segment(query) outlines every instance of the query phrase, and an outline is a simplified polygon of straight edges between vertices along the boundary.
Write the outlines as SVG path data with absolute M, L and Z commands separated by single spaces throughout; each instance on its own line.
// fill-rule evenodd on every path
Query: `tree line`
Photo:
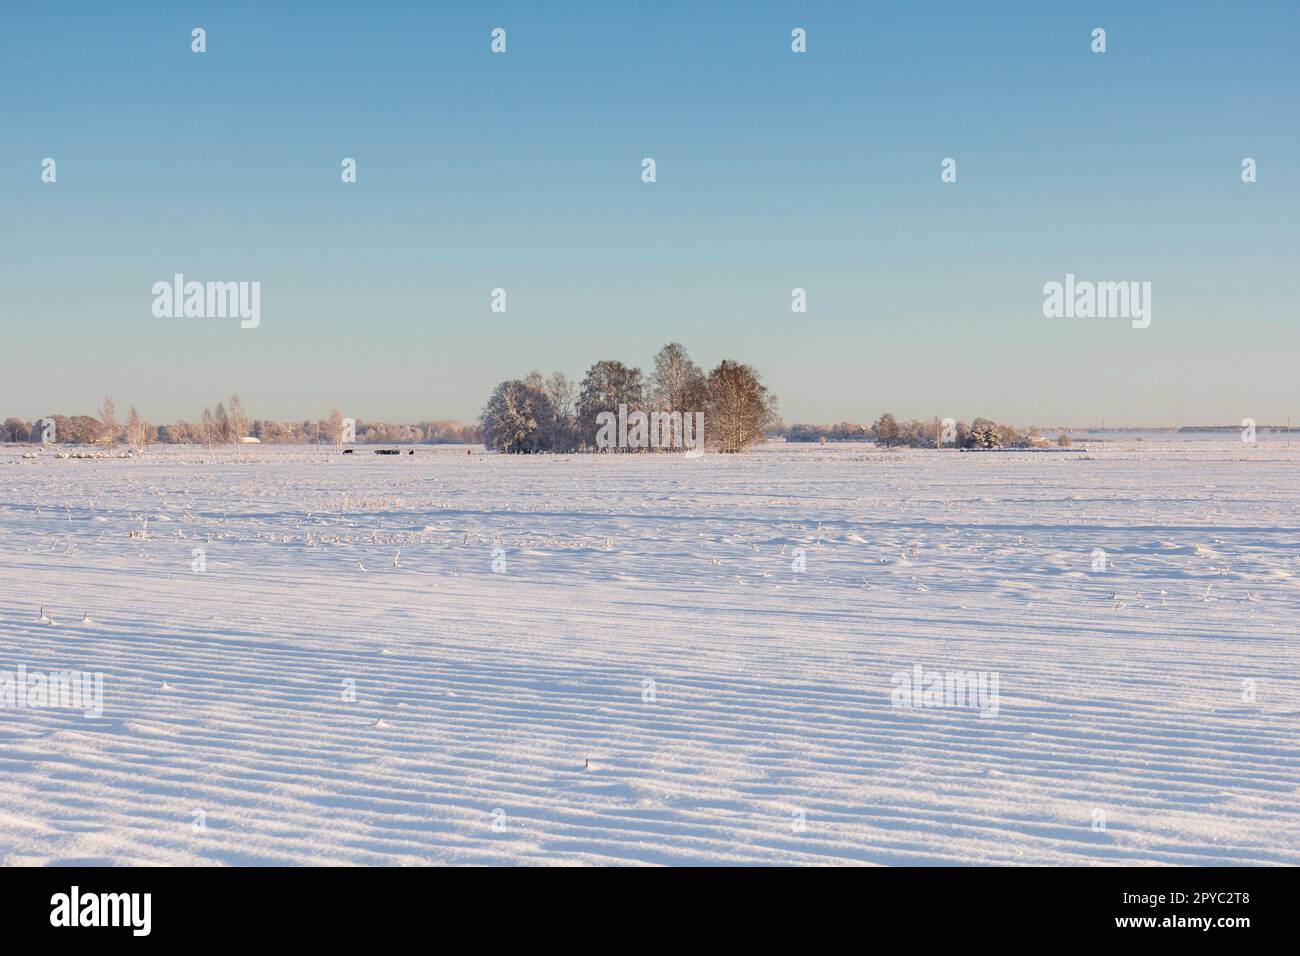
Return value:
M 722 452 L 738 452 L 763 440 L 769 429 L 778 424 L 775 399 L 752 367 L 726 358 L 707 374 L 693 361 L 681 343 L 670 343 L 657 352 L 650 375 L 614 359 L 596 361 L 577 384 L 558 371 L 546 376 L 536 370 L 522 378 L 503 381 L 492 392 L 479 418 L 483 442 L 488 449 L 506 453 L 534 453 L 592 451 L 601 447 L 597 439 L 602 415 L 661 413 L 687 415 L 703 412 L 705 447 Z
M 1044 437 L 1038 427 L 1023 430 L 984 418 L 976 418 L 969 424 L 964 421 L 933 418 L 927 421 L 910 420 L 899 423 L 892 413 L 885 413 L 870 426 L 845 422 L 833 426 L 802 424 L 792 425 L 785 434 L 788 442 L 871 441 L 886 447 L 941 448 L 945 447 L 979 449 L 1045 447 L 1054 444 L 1067 448 L 1072 442 L 1065 428 L 1059 429 L 1055 443 Z
M 296 422 L 252 419 L 247 413 L 238 395 L 234 396 L 202 411 L 197 421 L 155 425 L 143 419 L 132 405 L 124 421 L 119 421 L 113 397 L 106 396 L 96 416 L 52 414 L 33 422 L 10 416 L 0 426 L 0 442 L 25 443 L 49 440 L 62 444 L 99 444 L 114 448 L 120 444 L 140 450 L 154 444 L 197 444 L 209 447 L 233 444 L 252 438 L 264 443 L 307 444 L 339 442 L 343 436 L 343 418 L 336 408 L 325 420 Z M 358 444 L 405 443 L 415 444 L 474 443 L 480 442 L 480 427 L 447 420 L 430 420 L 412 424 L 394 424 L 357 419 L 351 430 Z

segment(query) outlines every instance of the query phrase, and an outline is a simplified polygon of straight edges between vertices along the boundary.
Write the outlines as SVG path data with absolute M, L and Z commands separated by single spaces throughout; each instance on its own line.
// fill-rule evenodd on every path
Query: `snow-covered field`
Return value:
M 1234 440 L 1092 444 L 1086 453 L 881 452 L 869 446 L 771 446 L 747 455 L 502 457 L 429 446 L 392 458 L 311 448 L 157 449 L 136 460 L 22 460 L 22 448 L 0 448 L 0 672 L 102 671 L 103 714 L 35 706 L 0 708 L 0 862 L 109 864 L 730 863 L 1300 863 L 1300 529 L 1300 447 L 1263 439 L 1254 447 Z M 916 667 L 996 676 L 998 708 L 894 706 L 894 674 Z

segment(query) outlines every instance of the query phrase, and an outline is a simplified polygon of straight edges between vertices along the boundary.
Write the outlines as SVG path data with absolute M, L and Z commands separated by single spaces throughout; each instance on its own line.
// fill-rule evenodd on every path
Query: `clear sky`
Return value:
M 5 3 L 0 25 L 0 416 L 92 413 L 106 391 L 156 423 L 188 418 L 235 391 L 255 418 L 320 419 L 334 406 L 363 420 L 473 419 L 498 380 L 558 368 L 576 378 L 602 357 L 647 367 L 661 344 L 680 339 L 706 369 L 727 356 L 756 366 L 792 422 L 983 415 L 1019 424 L 1171 424 L 1181 381 L 1183 423 L 1300 420 L 1300 2 L 716 3 L 466 3 Z M 179 271 L 189 279 L 261 282 L 261 326 L 242 330 L 237 320 L 154 318 L 150 287 Z M 1042 286 L 1070 272 L 1083 279 L 1151 281 L 1153 322 L 1044 318 Z M 791 314 L 791 288 L 807 289 L 808 313 Z M 506 28 L 508 53 L 491 54 L 489 31 Z M 489 311 L 491 288 L 507 289 L 508 312 Z M 807 29 L 808 53 L 790 52 L 792 28 Z M 342 158 L 357 159 L 358 183 L 340 182 Z M 1241 183 L 1242 158 L 1257 159 L 1258 183 Z M 957 183 L 939 182 L 944 157 L 957 159 Z M 1107 29 L 1107 53 L 1090 51 L 1092 28 Z M 657 160 L 657 183 L 641 182 L 641 158 Z M 206 28 L 208 52 L 191 53 L 193 27 Z M 57 160 L 57 183 L 41 183 L 43 158 Z

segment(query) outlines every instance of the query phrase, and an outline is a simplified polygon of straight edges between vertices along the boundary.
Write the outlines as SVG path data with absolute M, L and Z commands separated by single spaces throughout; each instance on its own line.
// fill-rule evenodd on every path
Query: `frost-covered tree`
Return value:
M 104 441 L 104 430 L 102 422 L 90 416 L 76 415 L 69 418 L 57 415 L 52 417 L 56 424 L 56 437 L 60 443 L 64 443 L 88 445 Z
M 211 409 L 205 407 L 202 412 L 199 428 L 199 434 L 201 441 L 205 444 L 207 448 L 211 449 L 217 437 L 216 419 Z
M 916 448 L 936 448 L 942 445 L 943 425 L 937 417 L 927 421 L 910 420 L 897 424 L 897 443 Z
M 545 390 L 552 403 L 557 416 L 570 416 L 574 414 L 577 396 L 577 385 L 569 381 L 563 372 L 557 371 L 550 375 L 545 382 Z
M 517 379 L 503 382 L 494 390 L 480 416 L 483 433 L 483 443 L 487 448 L 505 453 L 538 453 L 552 450 L 556 425 L 555 410 L 549 397 L 543 389 L 530 386 L 527 382 Z
M 1000 448 L 1003 444 L 999 426 L 995 423 L 989 420 L 977 418 L 972 424 L 968 441 L 973 448 L 986 449 Z
M 270 420 L 263 420 L 254 431 L 261 441 L 271 443 L 280 443 L 291 442 L 295 440 L 293 424 Z
M 936 417 L 932 417 L 930 421 L 923 424 L 921 430 L 921 447 L 928 447 L 939 448 L 943 446 L 943 439 L 944 429 L 942 421 Z
M 126 435 L 127 441 L 131 448 L 137 452 L 143 449 L 147 439 L 149 428 L 148 424 L 141 419 L 134 405 L 129 407 L 126 429 Z
M 233 432 L 229 415 L 224 403 L 218 403 L 213 414 L 215 435 L 214 440 L 219 444 L 227 444 L 233 440 Z
M 229 422 L 233 441 L 237 443 L 249 433 L 250 422 L 247 414 L 237 393 L 230 396 L 230 405 L 228 413 Z
M 704 374 L 690 358 L 684 347 L 679 343 L 671 343 L 664 346 L 655 357 L 651 383 L 651 399 L 653 407 L 663 411 L 695 412 L 703 409 L 707 393 L 707 384 Z
M 581 441 L 577 431 L 576 404 L 578 391 L 576 384 L 568 380 L 563 372 L 555 371 L 547 378 L 544 389 L 555 411 L 556 422 L 552 445 L 554 451 L 566 451 L 575 449 Z
M 103 437 L 103 442 L 111 447 L 116 447 L 117 441 L 117 427 L 114 401 L 110 395 L 106 395 L 100 409 L 100 420 L 104 428 Z
M 0 440 L 3 440 L 16 443 L 29 441 L 32 429 L 30 425 L 15 417 L 8 417 L 0 431 Z
M 761 382 L 759 375 L 748 365 L 724 359 L 709 375 L 707 380 L 708 398 L 705 420 L 705 429 L 708 443 L 721 452 L 734 453 L 763 441 L 765 431 L 775 418 L 775 399 Z
M 604 412 L 617 414 L 620 403 L 626 405 L 629 413 L 644 409 L 645 387 L 641 369 L 631 368 L 616 360 L 603 360 L 591 365 L 580 386 L 577 415 L 577 434 L 582 445 L 594 446 L 598 429 L 597 416 Z
M 346 434 L 346 427 L 344 417 L 339 409 L 333 408 L 324 423 L 324 432 L 335 445 L 337 450 L 342 451 Z
M 166 443 L 202 443 L 201 426 L 193 425 L 189 423 L 179 421 L 174 424 L 159 426 L 158 433 L 159 441 Z
M 893 414 L 886 412 L 872 425 L 872 433 L 875 441 L 886 448 L 901 443 L 901 430 Z

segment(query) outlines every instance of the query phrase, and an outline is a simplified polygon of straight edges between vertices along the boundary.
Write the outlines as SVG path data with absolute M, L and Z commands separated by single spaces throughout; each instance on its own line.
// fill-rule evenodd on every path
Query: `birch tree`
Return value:
M 761 382 L 757 373 L 749 366 L 725 359 L 708 376 L 708 406 L 705 423 L 706 435 L 717 450 L 728 453 L 738 452 L 763 441 L 765 430 L 775 417 L 775 399 Z
M 117 428 L 114 403 L 111 395 L 106 395 L 100 409 L 100 420 L 104 427 L 103 442 L 111 447 L 116 447 L 117 441 Z

